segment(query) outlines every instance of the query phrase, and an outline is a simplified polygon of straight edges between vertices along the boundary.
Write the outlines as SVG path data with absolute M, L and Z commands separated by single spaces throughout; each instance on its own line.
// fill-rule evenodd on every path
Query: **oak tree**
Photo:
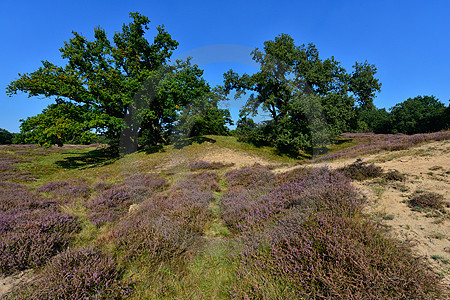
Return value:
M 184 107 L 193 103 L 217 98 L 214 91 L 202 77 L 203 71 L 188 61 L 169 62 L 171 56 L 178 44 L 162 26 L 158 26 L 156 35 L 150 43 L 145 36 L 150 19 L 138 13 L 129 13 L 132 20 L 129 24 L 124 24 L 121 31 L 115 33 L 111 42 L 104 30 L 99 27 L 94 29 L 94 40 L 90 41 L 79 33 L 73 31 L 73 37 L 60 50 L 62 58 L 68 62 L 65 66 L 59 66 L 47 61 L 42 61 L 42 67 L 31 73 L 19 74 L 20 78 L 11 82 L 7 88 L 7 92 L 10 96 L 20 92 L 28 93 L 29 97 L 37 96 L 52 97 L 56 99 L 56 103 L 51 105 L 40 114 L 22 121 L 21 135 L 27 142 L 36 142 L 42 145 L 60 144 L 69 142 L 76 138 L 86 141 L 93 137 L 93 132 L 106 136 L 117 147 L 121 140 L 124 151 L 128 153 L 136 150 L 138 141 L 149 145 L 168 142 L 175 124 Z M 216 108 L 218 103 L 213 100 L 208 103 Z
M 240 75 L 231 70 L 224 74 L 224 90 L 229 93 L 232 89 L 236 91 L 236 97 L 240 97 L 244 94 L 250 92 L 247 102 L 241 110 L 241 116 L 245 120 L 237 124 L 248 125 L 250 117 L 256 115 L 260 109 L 269 114 L 269 119 L 259 126 L 266 127 L 259 132 L 264 132 L 262 141 L 268 141 L 279 149 L 297 154 L 299 150 L 324 145 L 334 136 L 357 126 L 357 115 L 360 109 L 366 107 L 371 107 L 376 92 L 380 90 L 381 85 L 375 77 L 376 67 L 367 62 L 355 64 L 353 73 L 349 74 L 334 57 L 324 59 L 320 59 L 318 49 L 312 44 L 297 46 L 292 37 L 286 34 L 282 34 L 274 39 L 265 42 L 263 51 L 256 49 L 252 52 L 253 58 L 260 66 L 260 70 L 254 74 L 250 75 L 246 74 Z

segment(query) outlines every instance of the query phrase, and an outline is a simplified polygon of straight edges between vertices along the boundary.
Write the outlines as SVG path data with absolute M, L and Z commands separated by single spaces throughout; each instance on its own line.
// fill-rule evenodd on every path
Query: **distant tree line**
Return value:
M 393 106 L 390 110 L 373 108 L 365 111 L 361 113 L 361 118 L 363 125 L 363 129 L 372 131 L 375 133 L 398 133 L 411 134 L 433 132 L 449 129 L 450 125 L 450 106 L 447 107 L 434 96 L 418 96 L 406 100 Z

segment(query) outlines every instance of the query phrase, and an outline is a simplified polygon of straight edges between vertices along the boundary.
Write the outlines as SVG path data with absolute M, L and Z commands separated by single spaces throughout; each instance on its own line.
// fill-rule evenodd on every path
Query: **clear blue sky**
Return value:
M 326 1 L 322 0 L 310 1 L 157 1 L 150 0 L 142 1 L 30 1 L 0 0 L 0 71 L 0 107 L 1 111 L 0 126 L 12 132 L 19 132 L 19 119 L 38 114 L 52 101 L 47 99 L 29 98 L 24 93 L 10 98 L 5 93 L 6 86 L 13 80 L 18 79 L 18 73 L 32 72 L 38 68 L 42 59 L 64 66 L 58 49 L 72 36 L 72 30 L 91 38 L 95 27 L 101 25 L 111 37 L 115 31 L 120 31 L 122 24 L 130 21 L 128 12 L 139 12 L 149 17 L 152 22 L 147 38 L 151 41 L 157 25 L 164 24 L 167 30 L 180 45 L 173 55 L 180 57 L 191 55 L 205 71 L 204 77 L 213 85 L 221 84 L 222 74 L 231 68 L 241 72 L 253 72 L 257 70 L 251 63 L 248 52 L 256 47 L 263 48 L 263 41 L 270 40 L 282 33 L 290 34 L 298 45 L 312 42 L 316 45 L 322 58 L 333 56 L 349 71 L 354 62 L 367 60 L 378 68 L 378 76 L 383 86 L 375 102 L 376 106 L 389 108 L 397 103 L 418 95 L 434 95 L 447 105 L 450 98 L 450 0 L 412 1 Z M 231 100 L 230 105 L 235 122 L 237 111 L 241 103 Z

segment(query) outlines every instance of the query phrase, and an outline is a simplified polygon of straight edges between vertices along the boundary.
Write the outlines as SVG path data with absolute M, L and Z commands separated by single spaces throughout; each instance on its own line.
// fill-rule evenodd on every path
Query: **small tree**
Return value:
M 0 144 L 11 144 L 13 141 L 14 135 L 5 129 L 0 128 Z

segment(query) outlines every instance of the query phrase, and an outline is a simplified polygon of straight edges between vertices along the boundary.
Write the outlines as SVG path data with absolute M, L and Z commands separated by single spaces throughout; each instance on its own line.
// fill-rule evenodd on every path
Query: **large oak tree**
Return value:
M 241 123 L 247 130 L 246 134 L 251 136 L 254 141 L 258 139 L 253 132 L 249 132 L 249 117 L 258 113 L 259 108 L 269 114 L 269 119 L 259 126 L 251 125 L 261 132 L 260 139 L 265 143 L 274 145 L 281 150 L 296 153 L 301 149 L 308 147 L 319 146 L 326 144 L 329 138 L 344 131 L 354 129 L 357 125 L 357 116 L 359 111 L 373 107 L 373 101 L 376 92 L 380 91 L 381 85 L 375 77 L 376 71 L 375 66 L 368 63 L 355 63 L 353 73 L 348 73 L 334 57 L 323 60 L 319 56 L 319 52 L 313 44 L 297 46 L 289 35 L 282 34 L 274 39 L 265 42 L 263 51 L 256 49 L 252 52 L 253 58 L 260 66 L 260 70 L 252 75 L 245 74 L 240 75 L 231 70 L 224 74 L 224 89 L 227 93 L 234 89 L 238 98 L 245 93 L 251 92 L 248 100 L 241 112 L 242 119 L 238 122 L 237 132 Z
M 60 49 L 62 58 L 69 62 L 62 67 L 43 60 L 42 66 L 34 72 L 21 75 L 7 87 L 7 92 L 10 96 L 19 92 L 28 93 L 29 97 L 35 96 L 54 97 L 56 101 L 40 114 L 22 121 L 20 138 L 24 142 L 36 142 L 43 145 L 60 144 L 75 140 L 87 141 L 92 137 L 94 132 L 104 134 L 116 147 L 121 139 L 123 149 L 128 153 L 136 150 L 137 143 L 154 144 L 168 142 L 181 115 L 187 111 L 186 107 L 196 107 L 196 110 L 223 112 L 216 107 L 222 96 L 213 91 L 202 77 L 203 71 L 188 61 L 168 62 L 178 44 L 162 26 L 157 27 L 157 33 L 151 44 L 144 36 L 150 22 L 148 18 L 138 13 L 129 13 L 132 20 L 129 24 L 124 24 L 121 31 L 114 34 L 112 41 L 109 40 L 105 31 L 99 27 L 94 30 L 94 40 L 90 41 L 79 33 L 73 31 L 73 37 Z

